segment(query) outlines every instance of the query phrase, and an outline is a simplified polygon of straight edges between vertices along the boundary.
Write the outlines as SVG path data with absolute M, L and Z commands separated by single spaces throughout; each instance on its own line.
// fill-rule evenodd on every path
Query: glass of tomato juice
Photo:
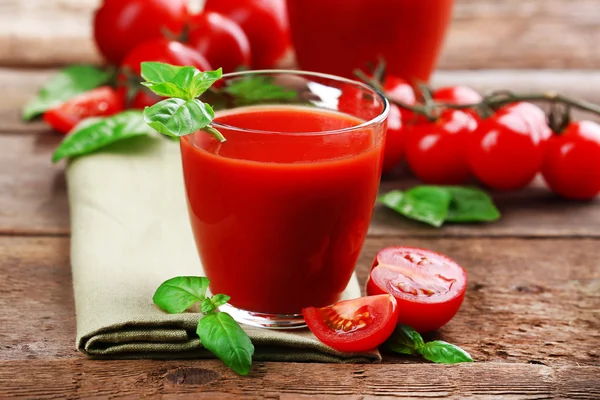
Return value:
M 220 87 L 251 87 L 253 81 L 275 85 L 276 90 L 259 90 L 248 96 L 205 100 L 217 106 L 212 126 L 226 137 L 222 144 L 204 131 L 181 138 L 182 163 L 191 225 L 205 274 L 210 280 L 210 291 L 231 296 L 230 303 L 224 309 L 240 322 L 261 327 L 288 328 L 305 326 L 301 312 L 303 307 L 328 305 L 337 301 L 350 280 L 368 229 L 378 190 L 388 104 L 382 95 L 362 83 L 319 73 L 275 70 L 241 72 L 224 75 Z

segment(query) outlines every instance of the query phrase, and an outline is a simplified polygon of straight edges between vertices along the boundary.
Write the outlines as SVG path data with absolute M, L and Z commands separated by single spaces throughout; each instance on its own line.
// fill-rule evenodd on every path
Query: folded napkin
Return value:
M 195 330 L 200 314 L 190 313 L 172 315 L 159 310 L 152 302 L 153 293 L 162 282 L 174 276 L 189 275 L 204 275 L 195 246 L 188 219 L 178 144 L 161 138 L 141 137 L 115 144 L 103 151 L 73 160 L 67 167 L 67 176 L 72 226 L 71 257 L 77 324 L 77 348 L 92 358 L 176 358 L 211 357 L 210 353 L 203 348 Z M 321 343 L 307 329 L 280 331 L 243 326 L 255 345 L 255 360 L 336 362 L 364 362 L 381 360 L 378 352 L 350 354 L 338 352 Z M 355 275 L 344 293 L 345 299 L 361 296 Z

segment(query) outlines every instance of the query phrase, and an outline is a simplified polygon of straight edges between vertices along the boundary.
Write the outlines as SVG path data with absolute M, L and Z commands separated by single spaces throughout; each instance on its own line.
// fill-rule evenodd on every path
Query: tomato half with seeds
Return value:
M 321 342 L 337 350 L 345 352 L 360 352 L 375 349 L 390 337 L 397 323 L 398 315 L 397 303 L 393 296 L 386 294 L 341 301 L 326 307 L 319 308 L 309 307 L 302 310 L 307 326 Z
M 391 247 L 381 250 L 376 257 L 367 284 L 367 294 L 374 295 L 386 293 L 394 296 L 398 303 L 399 312 L 398 323 L 405 324 L 420 332 L 427 332 L 440 328 L 453 318 L 462 304 L 465 294 L 467 282 L 467 276 L 466 271 L 450 258 L 430 250 L 410 247 Z

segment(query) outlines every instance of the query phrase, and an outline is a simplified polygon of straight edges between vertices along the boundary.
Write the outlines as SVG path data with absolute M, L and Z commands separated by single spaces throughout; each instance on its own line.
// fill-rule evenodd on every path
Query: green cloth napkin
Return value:
M 153 293 L 162 282 L 171 277 L 183 275 L 204 275 L 194 244 L 187 213 L 178 143 L 159 138 L 141 137 L 115 144 L 103 151 L 73 160 L 67 167 L 67 176 L 72 226 L 71 258 L 77 322 L 77 348 L 92 358 L 183 358 L 212 356 L 202 347 L 195 330 L 200 315 L 193 313 L 170 315 L 156 308 L 152 302 Z M 243 326 L 256 347 L 255 360 L 338 362 L 364 362 L 381 360 L 378 352 L 351 354 L 340 353 L 319 342 L 307 329 L 288 331 L 269 330 Z M 345 299 L 361 296 L 355 275 L 344 293 Z

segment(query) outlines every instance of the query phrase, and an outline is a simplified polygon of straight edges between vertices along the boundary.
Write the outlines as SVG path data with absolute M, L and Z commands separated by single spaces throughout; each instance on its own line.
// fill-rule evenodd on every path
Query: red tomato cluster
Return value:
M 222 68 L 224 72 L 232 72 L 239 68 L 271 68 L 285 55 L 290 46 L 288 25 L 285 8 L 285 0 L 207 0 L 203 12 L 194 15 L 187 9 L 187 0 L 103 0 L 94 17 L 94 38 L 98 49 L 107 63 L 119 67 L 116 91 L 108 86 L 99 92 L 91 91 L 48 111 L 45 120 L 59 132 L 66 133 L 85 117 L 112 115 L 126 108 L 142 108 L 154 104 L 161 99 L 139 84 L 140 63 L 146 61 L 156 61 L 179 65 L 192 65 L 202 70 Z
M 548 125 L 544 112 L 532 103 L 518 102 L 498 108 L 490 117 L 482 118 L 472 109 L 442 109 L 434 122 L 391 104 L 382 171 L 389 174 L 404 158 L 413 173 L 422 181 L 429 184 L 464 184 L 474 177 L 488 187 L 499 190 L 517 190 L 526 186 L 541 172 L 550 189 L 562 197 L 580 200 L 592 199 L 600 192 L 600 125 L 589 121 L 572 122 L 563 132 L 553 133 Z M 472 89 L 464 86 L 440 88 L 432 93 L 433 100 L 439 103 L 463 105 L 479 103 L 482 99 L 481 95 Z M 415 105 L 415 95 L 405 94 L 411 89 L 407 82 L 388 77 L 383 85 L 388 98 L 410 105 Z M 403 88 L 403 100 L 396 95 L 397 88 Z

